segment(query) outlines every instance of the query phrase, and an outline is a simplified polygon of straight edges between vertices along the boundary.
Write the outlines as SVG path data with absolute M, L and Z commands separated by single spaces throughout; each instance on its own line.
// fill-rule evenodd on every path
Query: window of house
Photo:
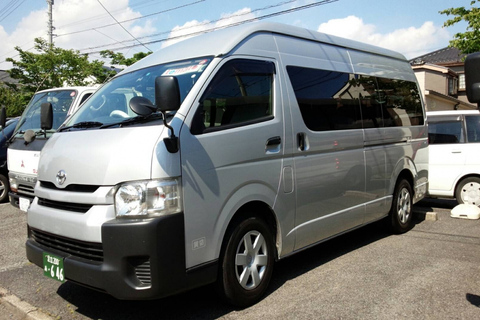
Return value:
M 457 95 L 457 79 L 453 77 L 448 77 L 448 95 L 454 96 Z
M 200 101 L 200 106 L 197 111 L 196 118 L 192 127 L 192 133 L 196 134 L 230 128 L 269 120 L 273 118 L 273 89 L 274 67 L 273 62 L 239 59 L 226 62 L 212 80 L 208 86 Z
M 459 74 L 458 83 L 459 83 L 458 88 L 460 90 L 466 90 L 465 78 L 465 74 L 461 73 L 463 74 Z

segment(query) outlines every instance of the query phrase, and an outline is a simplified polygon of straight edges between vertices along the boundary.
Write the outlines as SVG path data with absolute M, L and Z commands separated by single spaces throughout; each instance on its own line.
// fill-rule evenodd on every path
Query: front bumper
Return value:
M 65 279 L 108 293 L 116 298 L 132 300 L 158 298 L 170 295 L 216 281 L 217 267 L 216 263 L 210 263 L 203 267 L 192 270 L 186 271 L 185 254 L 184 215 L 180 213 L 172 215 L 146 220 L 131 220 L 121 219 L 108 221 L 102 225 L 102 242 L 103 258 L 98 261 L 94 261 L 59 250 L 60 246 L 55 249 L 46 242 L 36 240 L 35 231 L 29 228 L 29 237 L 26 243 L 27 258 L 35 264 L 43 268 L 43 252 L 47 252 L 63 258 Z
M 10 191 L 9 194 L 9 198 L 10 204 L 14 206 L 15 207 L 19 208 L 19 206 L 20 198 L 24 198 L 28 199 L 31 204 L 35 196 L 33 196 L 22 194 L 15 193 Z

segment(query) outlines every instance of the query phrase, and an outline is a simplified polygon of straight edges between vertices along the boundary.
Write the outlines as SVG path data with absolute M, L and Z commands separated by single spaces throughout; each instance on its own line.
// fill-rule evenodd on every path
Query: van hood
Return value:
M 163 125 L 120 128 L 114 128 L 55 133 L 48 141 L 42 150 L 39 163 L 38 180 L 54 183 L 56 187 L 61 189 L 73 184 L 80 185 L 112 186 L 120 182 L 147 179 L 151 179 L 152 161 L 152 156 L 164 128 Z M 63 184 L 58 183 L 56 176 L 62 169 L 65 174 L 66 178 Z

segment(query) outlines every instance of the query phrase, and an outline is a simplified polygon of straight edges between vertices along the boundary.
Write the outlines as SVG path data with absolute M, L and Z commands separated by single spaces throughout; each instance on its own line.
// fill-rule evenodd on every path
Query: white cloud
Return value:
M 377 31 L 377 26 L 365 23 L 362 19 L 355 16 L 349 16 L 342 19 L 333 19 L 321 24 L 318 28 L 318 31 L 375 45 L 400 52 L 408 58 L 413 58 L 437 49 L 450 38 L 449 32 L 440 27 L 433 24 L 433 22 L 427 21 L 420 28 L 413 27 L 398 29 L 392 32 L 383 34 Z
M 233 24 L 244 21 L 249 20 L 255 19 L 256 17 L 254 13 L 252 13 L 250 8 L 244 8 L 232 13 L 226 13 L 222 14 L 220 19 L 216 21 L 211 22 L 206 20 L 201 22 L 196 20 L 194 20 L 187 22 L 181 26 L 177 26 L 173 28 L 168 37 L 172 39 L 162 43 L 162 47 L 165 47 L 186 39 L 196 35 L 199 33 L 206 32 L 209 30 L 226 27 Z
M 120 41 L 133 40 L 133 38 L 119 26 L 115 22 L 100 5 L 97 0 L 71 0 L 67 1 L 56 1 L 53 8 L 54 33 L 58 35 L 54 40 L 55 45 L 62 48 L 79 50 L 98 46 L 113 43 L 113 47 L 121 47 Z M 35 38 L 40 37 L 47 39 L 47 9 L 45 4 L 45 9 L 31 12 L 16 25 L 15 31 L 8 35 L 0 25 L 0 42 L 2 46 L 0 53 L 0 69 L 6 69 L 12 66 L 7 63 L 1 63 L 8 57 L 14 57 L 17 53 L 14 49 L 15 45 L 27 50 L 33 47 Z M 117 20 L 122 21 L 138 18 L 142 15 L 128 7 L 130 0 L 103 0 L 102 3 Z M 147 36 L 156 31 L 150 19 L 129 21 L 121 24 L 136 38 Z M 97 32 L 93 30 L 71 34 L 73 32 L 94 28 L 110 24 L 116 24 L 110 27 L 99 28 Z M 135 51 L 147 51 L 142 47 L 137 47 Z M 99 51 L 106 48 L 93 49 Z M 94 57 L 98 59 L 99 55 Z

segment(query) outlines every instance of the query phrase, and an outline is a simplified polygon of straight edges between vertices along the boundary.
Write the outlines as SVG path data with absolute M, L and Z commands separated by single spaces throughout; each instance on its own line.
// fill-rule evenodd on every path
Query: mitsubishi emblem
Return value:
M 64 170 L 60 170 L 57 174 L 56 176 L 56 180 L 59 185 L 63 185 L 66 179 L 66 174 Z

